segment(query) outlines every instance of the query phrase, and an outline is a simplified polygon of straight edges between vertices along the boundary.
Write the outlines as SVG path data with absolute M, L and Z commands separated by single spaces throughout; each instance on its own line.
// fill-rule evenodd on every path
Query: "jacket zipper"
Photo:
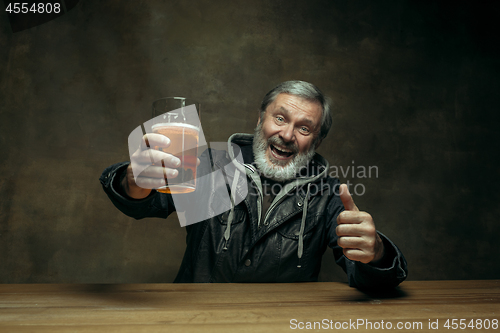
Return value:
M 267 211 L 263 222 L 265 226 L 266 221 L 270 214 L 273 209 L 282 202 L 287 195 L 287 194 L 296 189 L 296 188 L 295 184 L 291 189 L 284 194 L 280 199 L 272 204 Z

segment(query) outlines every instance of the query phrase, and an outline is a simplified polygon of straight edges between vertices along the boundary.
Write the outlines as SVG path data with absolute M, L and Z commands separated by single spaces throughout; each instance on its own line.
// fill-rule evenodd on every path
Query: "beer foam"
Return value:
M 152 130 L 155 130 L 156 128 L 165 127 L 180 127 L 187 128 L 195 130 L 199 132 L 199 127 L 193 125 L 182 123 L 157 123 L 152 126 Z

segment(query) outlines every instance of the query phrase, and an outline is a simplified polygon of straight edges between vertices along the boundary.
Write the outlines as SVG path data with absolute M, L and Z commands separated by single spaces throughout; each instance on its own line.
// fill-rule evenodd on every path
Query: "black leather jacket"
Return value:
M 328 162 L 316 153 L 306 174 L 286 185 L 287 192 L 277 196 L 265 216 L 261 219 L 262 189 L 259 175 L 252 164 L 253 158 L 251 147 L 253 136 L 246 134 L 235 134 L 228 140 L 240 146 L 245 164 L 239 168 L 246 173 L 248 184 L 248 193 L 242 202 L 233 207 L 233 214 L 229 211 L 209 219 L 187 226 L 187 248 L 175 282 L 286 282 L 317 281 L 321 264 L 321 259 L 327 247 L 332 247 L 336 261 L 347 273 L 349 285 L 363 289 L 395 287 L 407 277 L 407 265 L 402 253 L 387 237 L 379 233 L 384 242 L 386 254 L 379 267 L 346 259 L 337 243 L 336 218 L 345 208 L 335 190 L 340 184 L 338 179 L 327 176 Z M 175 210 L 171 195 L 155 192 L 143 200 L 132 200 L 119 193 L 119 179 L 129 163 L 120 163 L 108 167 L 101 176 L 100 180 L 105 191 L 118 209 L 137 220 L 146 217 L 166 217 Z M 215 168 L 220 168 L 235 160 L 228 152 L 211 150 L 205 152 L 199 159 L 212 158 Z M 200 184 L 199 186 L 216 186 L 213 184 Z

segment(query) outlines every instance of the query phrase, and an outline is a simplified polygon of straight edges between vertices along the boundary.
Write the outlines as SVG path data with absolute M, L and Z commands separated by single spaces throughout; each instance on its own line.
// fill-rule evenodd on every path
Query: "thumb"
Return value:
M 350 211 L 359 211 L 359 210 L 355 204 L 350 193 L 349 192 L 348 187 L 346 184 L 342 184 L 339 189 L 340 190 L 339 195 L 342 202 L 344 206 L 345 210 Z

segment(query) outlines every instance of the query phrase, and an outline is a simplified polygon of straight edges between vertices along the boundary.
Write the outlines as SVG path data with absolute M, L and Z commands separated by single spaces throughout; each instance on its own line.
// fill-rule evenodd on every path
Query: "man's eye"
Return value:
M 279 122 L 283 122 L 284 120 L 284 118 L 280 116 L 276 117 L 276 120 Z
M 308 128 L 306 127 L 301 127 L 301 131 L 304 133 L 309 133 L 310 132 Z

